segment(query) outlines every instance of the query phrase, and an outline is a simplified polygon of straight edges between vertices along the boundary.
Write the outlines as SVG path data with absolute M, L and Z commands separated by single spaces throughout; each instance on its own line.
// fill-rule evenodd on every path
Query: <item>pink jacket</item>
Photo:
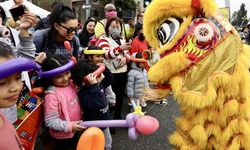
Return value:
M 11 123 L 0 113 L 0 119 L 2 120 L 3 124 L 0 128 L 0 133 L 1 137 L 0 144 L 0 149 L 3 150 L 24 150 L 24 149 L 20 140 L 17 134 L 15 129 Z
M 49 129 L 51 136 L 57 139 L 71 138 L 74 136 L 74 132 L 72 132 L 72 121 L 77 121 L 81 120 L 81 111 L 78 97 L 77 96 L 77 91 L 76 87 L 73 83 L 72 80 L 69 85 L 66 87 L 56 87 L 52 86 L 47 89 L 45 97 L 45 125 L 50 128 Z

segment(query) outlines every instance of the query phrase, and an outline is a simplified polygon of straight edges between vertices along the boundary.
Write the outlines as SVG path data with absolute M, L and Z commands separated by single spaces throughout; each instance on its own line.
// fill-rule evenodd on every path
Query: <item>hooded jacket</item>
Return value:
M 127 93 L 128 97 L 133 98 L 134 98 L 138 99 L 143 97 L 144 93 L 144 89 L 148 87 L 149 87 L 148 81 L 147 72 L 146 70 L 138 67 L 137 66 L 135 62 L 132 62 L 131 65 L 131 69 L 128 74 L 128 78 L 127 87 Z

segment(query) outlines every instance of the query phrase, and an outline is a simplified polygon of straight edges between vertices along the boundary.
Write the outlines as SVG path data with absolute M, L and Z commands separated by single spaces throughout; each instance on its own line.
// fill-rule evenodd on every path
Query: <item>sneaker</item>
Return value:
M 168 100 L 167 99 L 163 99 L 160 101 L 154 103 L 164 106 L 168 105 Z

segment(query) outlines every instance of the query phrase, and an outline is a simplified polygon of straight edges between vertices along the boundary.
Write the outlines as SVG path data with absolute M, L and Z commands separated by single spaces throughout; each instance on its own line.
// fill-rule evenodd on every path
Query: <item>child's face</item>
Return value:
M 96 64 L 99 63 L 103 63 L 104 57 L 103 55 L 92 55 L 92 62 Z
M 52 81 L 54 85 L 60 87 L 64 87 L 68 86 L 70 81 L 71 75 L 70 71 L 66 71 L 68 72 L 65 72 L 56 76 L 52 78 Z
M 0 108 L 5 108 L 13 106 L 17 101 L 20 93 L 23 87 L 23 83 L 21 79 L 21 73 L 15 73 L 3 79 L 0 79 Z M 2 63 L 10 59 L 11 58 L 6 58 L 0 57 L 0 63 Z
M 146 63 L 139 63 L 139 68 L 145 69 L 144 68 L 146 67 Z

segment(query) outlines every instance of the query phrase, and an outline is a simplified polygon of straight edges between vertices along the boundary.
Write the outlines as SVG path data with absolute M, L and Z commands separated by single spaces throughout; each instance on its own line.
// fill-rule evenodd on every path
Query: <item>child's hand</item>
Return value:
M 114 107 L 116 103 L 110 103 L 110 106 L 113 107 Z
M 72 124 L 72 131 L 75 132 L 82 131 L 82 130 L 87 128 L 78 124 L 83 121 L 73 121 Z
M 91 73 L 87 76 L 87 78 L 88 82 L 92 85 L 97 83 L 96 76 L 95 74 Z

